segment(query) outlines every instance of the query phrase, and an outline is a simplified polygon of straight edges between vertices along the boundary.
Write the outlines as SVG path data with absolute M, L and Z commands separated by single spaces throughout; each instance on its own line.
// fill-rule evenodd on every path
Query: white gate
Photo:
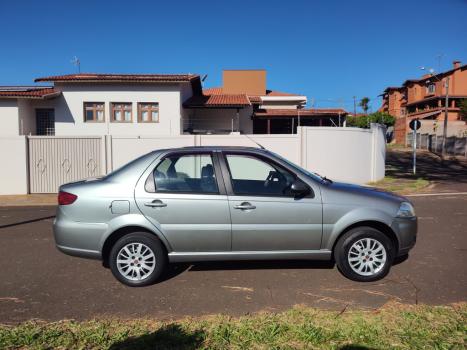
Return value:
M 30 193 L 56 193 L 60 185 L 69 182 L 92 177 L 98 176 L 102 174 L 102 161 L 101 157 L 102 137 L 64 137 L 28 136 L 29 152 L 29 185 Z

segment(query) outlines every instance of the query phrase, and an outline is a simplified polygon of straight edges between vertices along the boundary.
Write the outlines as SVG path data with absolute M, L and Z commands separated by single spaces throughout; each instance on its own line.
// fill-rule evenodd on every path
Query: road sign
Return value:
M 414 120 L 410 121 L 409 126 L 411 130 L 418 130 L 421 126 L 421 121 L 420 123 L 419 119 L 412 119 Z

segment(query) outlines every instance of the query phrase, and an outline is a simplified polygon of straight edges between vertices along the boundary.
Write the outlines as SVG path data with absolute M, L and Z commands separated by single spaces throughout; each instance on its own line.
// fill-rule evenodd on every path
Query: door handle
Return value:
M 251 204 L 247 202 L 244 202 L 239 205 L 234 206 L 235 209 L 245 210 L 249 210 L 256 209 L 256 206 L 252 205 Z
M 155 200 L 151 202 L 147 202 L 143 204 L 148 207 L 158 208 L 163 207 L 167 207 L 167 204 L 163 202 L 160 200 Z

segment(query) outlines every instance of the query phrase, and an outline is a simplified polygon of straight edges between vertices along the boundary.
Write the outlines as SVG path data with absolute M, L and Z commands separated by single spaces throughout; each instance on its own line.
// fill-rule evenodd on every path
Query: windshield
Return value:
M 268 152 L 272 154 L 276 157 L 280 159 L 299 172 L 308 176 L 319 182 L 328 181 L 332 181 L 323 176 L 322 176 L 314 172 L 309 171 L 299 166 L 287 159 L 274 152 L 268 150 Z

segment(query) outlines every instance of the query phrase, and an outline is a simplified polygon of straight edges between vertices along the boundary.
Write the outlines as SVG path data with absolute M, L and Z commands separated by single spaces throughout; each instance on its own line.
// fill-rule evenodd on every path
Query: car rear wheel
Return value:
M 154 283 L 163 273 L 167 264 L 167 255 L 160 241 L 150 233 L 144 232 L 136 232 L 124 236 L 115 243 L 110 252 L 109 261 L 110 268 L 114 276 L 121 282 L 126 285 L 135 287 L 138 286 L 146 286 Z
M 334 254 L 337 266 L 341 273 L 348 278 L 355 281 L 367 282 L 382 279 L 387 275 L 392 265 L 394 257 L 394 244 L 385 234 L 378 230 L 371 227 L 357 227 L 345 233 L 338 241 L 335 247 Z

